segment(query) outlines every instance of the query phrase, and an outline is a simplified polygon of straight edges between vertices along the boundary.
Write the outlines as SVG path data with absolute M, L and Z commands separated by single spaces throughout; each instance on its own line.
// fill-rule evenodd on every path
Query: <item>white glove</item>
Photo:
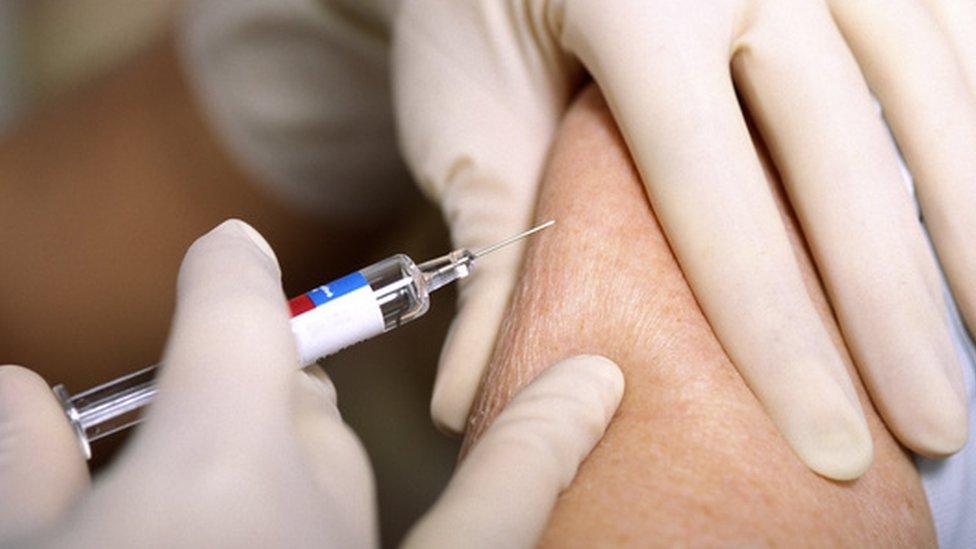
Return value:
M 89 490 L 85 483 L 84 459 L 47 386 L 36 376 L 18 368 L 9 372 L 22 391 L 15 408 L 4 409 L 3 424 L 22 425 L 22 437 L 4 437 L 3 448 L 8 457 L 0 474 L 5 513 L 0 522 L 0 546 L 16 540 L 13 534 L 38 536 L 32 543 L 83 547 L 376 546 L 378 534 L 372 473 L 360 441 L 339 417 L 331 384 L 319 370 L 314 378 L 296 367 L 298 361 L 276 260 L 268 244 L 249 226 L 234 219 L 221 225 L 192 245 L 181 267 L 176 311 L 158 380 L 159 393 L 144 423 L 117 462 Z M 13 501 L 24 518 L 8 516 Z
M 968 322 L 976 326 L 976 213 L 976 59 L 969 30 L 976 26 L 976 8 L 964 2 L 899 0 L 843 1 L 805 0 L 708 2 L 704 1 L 500 0 L 496 1 L 406 0 L 397 11 L 393 56 L 395 97 L 402 150 L 420 185 L 442 206 L 457 245 L 474 249 L 525 228 L 530 222 L 548 146 L 567 103 L 588 70 L 607 97 L 644 180 L 648 196 L 696 296 L 724 348 L 799 458 L 821 475 L 846 480 L 863 474 L 873 457 L 870 434 L 843 362 L 811 303 L 752 142 L 736 92 L 741 94 L 783 177 L 859 371 L 889 428 L 906 446 L 922 454 L 940 456 L 957 451 L 966 441 L 965 397 L 947 326 L 937 269 L 909 197 L 901 183 L 896 153 L 866 85 L 872 85 L 914 173 L 926 220 Z M 462 288 L 461 308 L 444 349 L 432 404 L 433 417 L 445 428 L 462 431 L 506 307 L 521 253 L 513 252 L 487 257 Z
M 373 226 L 402 205 L 411 183 L 397 151 L 389 83 L 388 50 L 388 25 L 396 0 L 193 0 L 186 3 L 178 28 L 181 59 L 208 121 L 236 164 L 275 197 L 300 210 L 346 229 Z
M 166 547 L 279 546 L 370 547 L 379 544 L 372 472 L 360 442 L 338 414 L 334 387 L 318 367 L 300 371 L 277 263 L 269 246 L 249 225 L 230 220 L 194 243 L 181 268 L 176 314 L 158 382 L 159 392 L 146 420 L 116 465 L 91 486 L 76 439 L 50 389 L 36 374 L 12 365 L 0 370 L 0 547 L 16 544 L 85 547 Z M 614 364 L 597 357 L 577 357 L 554 366 L 517 396 L 461 467 L 446 494 L 417 534 L 425 543 L 492 545 L 527 545 L 540 535 L 557 494 L 573 479 L 578 464 L 600 438 L 621 398 L 623 378 Z M 506 513 L 469 514 L 483 504 L 509 502 Z
M 408 535 L 405 545 L 411 548 L 468 547 L 534 547 L 542 533 L 557 497 L 573 481 L 580 463 L 600 439 L 620 402 L 624 387 L 623 377 L 616 365 L 606 358 L 581 355 L 551 366 L 519 392 L 494 421 L 461 464 L 437 503 Z

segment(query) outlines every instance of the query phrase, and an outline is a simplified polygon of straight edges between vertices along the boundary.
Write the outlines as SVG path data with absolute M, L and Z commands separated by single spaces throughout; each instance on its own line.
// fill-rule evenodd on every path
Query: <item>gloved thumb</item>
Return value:
M 623 375 L 613 362 L 598 356 L 578 356 L 563 361 L 546 370 L 517 395 L 492 424 L 461 465 L 440 499 L 408 536 L 405 547 L 529 547 L 537 544 L 558 496 L 572 481 L 580 464 L 603 435 L 620 402 L 624 387 Z
M 16 366 L 0 366 L 0 503 L 0 530 L 7 538 L 0 540 L 0 545 L 6 546 L 44 527 L 60 517 L 89 485 L 88 471 L 76 437 L 52 391 L 41 377 L 27 369 Z
M 376 520 L 375 484 L 366 451 L 353 430 L 343 421 L 337 406 L 337 395 L 334 385 L 321 367 L 315 363 L 294 374 L 298 377 L 294 398 L 294 419 L 299 442 L 307 458 L 306 462 L 310 465 L 312 478 L 322 492 L 328 495 L 331 501 L 341 502 L 342 515 L 351 519 L 342 523 L 342 528 L 348 528 L 348 539 L 371 540 L 369 547 L 379 547 L 379 529 Z M 322 513 L 329 513 L 323 507 Z

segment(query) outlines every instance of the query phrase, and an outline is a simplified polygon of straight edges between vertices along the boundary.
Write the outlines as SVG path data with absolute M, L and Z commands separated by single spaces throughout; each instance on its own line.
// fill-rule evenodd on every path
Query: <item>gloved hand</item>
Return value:
M 190 0 L 184 3 L 177 28 L 177 41 L 187 79 L 203 108 L 201 112 L 238 167 L 270 192 L 270 196 L 302 212 L 313 215 L 341 229 L 376 228 L 401 208 L 412 184 L 397 150 L 390 92 L 388 59 L 389 23 L 397 0 Z
M 785 182 L 859 371 L 890 430 L 908 447 L 924 455 L 941 456 L 957 451 L 966 441 L 966 410 L 960 372 L 949 336 L 939 274 L 899 171 L 897 152 L 873 102 L 870 85 L 913 172 L 927 225 L 970 327 L 976 325 L 976 157 L 976 57 L 969 31 L 976 25 L 976 7 L 960 1 L 735 0 L 730 2 L 618 0 L 501 0 L 497 1 L 405 0 L 396 16 L 393 56 L 395 98 L 401 145 L 413 174 L 444 211 L 456 245 L 474 249 L 528 227 L 548 146 L 568 101 L 588 71 L 605 94 L 642 175 L 649 198 L 693 290 L 724 348 L 798 457 L 820 474 L 840 480 L 858 477 L 873 457 L 870 435 L 848 375 L 808 296 L 752 142 L 743 109 L 752 116 Z M 446 429 L 462 431 L 512 289 L 520 252 L 486 258 L 462 289 L 461 307 L 444 348 L 432 404 L 433 418 Z
M 377 545 L 378 537 L 372 472 L 359 440 L 342 421 L 335 406 L 335 391 L 319 369 L 310 375 L 295 367 L 298 362 L 276 258 L 267 243 L 250 226 L 232 219 L 198 240 L 188 251 L 180 271 L 176 310 L 158 381 L 159 393 L 139 431 L 114 466 L 88 489 L 84 459 L 46 384 L 22 368 L 5 370 L 0 387 L 5 396 L 18 392 L 17 402 L 2 411 L 4 466 L 0 474 L 4 514 L 0 523 L 0 544 L 5 545 L 20 535 L 38 536 L 29 542 L 82 547 L 141 547 L 304 546 L 326 544 L 345 547 Z
M 0 545 L 161 547 L 279 546 L 368 547 L 379 544 L 372 472 L 361 443 L 339 416 L 334 387 L 319 368 L 299 370 L 277 263 L 269 246 L 252 228 L 238 221 L 228 221 L 197 241 L 188 252 L 181 269 L 176 313 L 158 384 L 159 393 L 142 427 L 116 465 L 90 487 L 83 456 L 58 404 L 44 381 L 26 369 L 7 365 L 0 373 Z M 429 543 L 530 544 L 538 536 L 559 491 L 573 478 L 577 466 L 601 436 L 622 397 L 622 376 L 614 364 L 597 357 L 576 357 L 553 367 L 518 395 L 466 461 L 443 498 L 416 535 L 426 547 Z M 468 511 L 492 503 L 494 512 L 472 515 Z
M 614 363 L 602 357 L 581 355 L 560 362 L 548 368 L 519 392 L 498 416 L 462 462 L 437 502 L 408 535 L 404 546 L 411 548 L 468 547 L 534 547 L 543 531 L 559 493 L 569 486 L 581 462 L 603 435 L 620 402 L 624 387 L 623 375 Z

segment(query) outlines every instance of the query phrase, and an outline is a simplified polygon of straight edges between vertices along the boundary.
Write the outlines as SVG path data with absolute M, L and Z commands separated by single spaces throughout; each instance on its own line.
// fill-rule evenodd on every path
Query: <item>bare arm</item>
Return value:
M 599 353 L 619 362 L 628 386 L 617 418 L 558 504 L 543 543 L 555 546 L 591 546 L 598 544 L 740 543 L 836 545 L 934 545 L 934 533 L 920 481 L 909 458 L 886 431 L 859 382 L 857 388 L 873 434 L 875 459 L 871 470 L 856 482 L 831 482 L 809 471 L 786 445 L 717 342 L 684 279 L 642 191 L 642 186 L 603 100 L 595 88 L 584 93 L 568 114 L 553 152 L 537 209 L 537 219 L 557 218 L 559 229 L 532 242 L 491 366 L 470 422 L 469 438 L 476 438 L 515 392 L 553 360 L 578 353 Z M 841 339 L 791 215 L 783 214 L 810 292 L 837 346 L 842 349 Z

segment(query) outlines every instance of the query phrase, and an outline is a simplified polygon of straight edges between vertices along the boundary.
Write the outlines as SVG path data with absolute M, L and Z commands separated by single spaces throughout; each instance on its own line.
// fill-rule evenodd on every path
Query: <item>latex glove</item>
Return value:
M 185 2 L 177 28 L 177 42 L 186 74 L 212 130 L 238 166 L 274 197 L 297 209 L 343 228 L 371 227 L 388 220 L 389 215 L 402 207 L 412 185 L 397 151 L 390 93 L 388 54 L 389 22 L 396 0 L 193 0 Z
M 519 392 L 494 421 L 461 464 L 436 504 L 408 535 L 405 546 L 411 548 L 466 547 L 534 547 L 542 534 L 557 497 L 572 481 L 581 462 L 601 438 L 620 402 L 624 387 L 623 377 L 616 365 L 605 358 L 593 356 L 577 356 L 551 366 Z
M 181 270 L 176 316 L 160 374 L 159 393 L 144 424 L 117 463 L 91 487 L 76 438 L 46 383 L 28 370 L 12 366 L 0 368 L 0 502 L 0 546 L 14 545 L 174 547 L 262 546 L 372 547 L 378 544 L 373 478 L 363 447 L 338 414 L 334 386 L 317 366 L 300 371 L 276 261 L 270 247 L 252 228 L 238 221 L 228 221 L 197 241 L 189 251 Z M 570 483 L 580 463 L 603 434 L 621 399 L 624 379 L 614 363 L 599 357 L 579 356 L 554 365 L 521 391 L 503 411 L 457 472 L 445 493 L 411 539 L 419 545 L 528 546 L 541 534 L 558 493 Z
M 4 369 L 0 382 L 2 461 L 0 465 L 0 546 L 15 544 L 84 547 L 141 547 L 308 546 L 361 547 L 379 544 L 372 471 L 360 442 L 338 415 L 334 388 L 319 369 L 316 378 L 296 368 L 298 362 L 277 263 L 267 243 L 248 225 L 230 220 L 198 240 L 189 250 L 181 268 L 175 317 L 158 382 L 159 393 L 145 421 L 119 460 L 89 489 L 82 454 L 47 385 L 36 376 L 20 368 Z
M 899 173 L 897 153 L 867 85 L 876 93 L 915 178 L 926 220 L 969 325 L 976 325 L 976 191 L 976 59 L 969 30 L 976 26 L 976 9 L 964 2 L 785 0 L 781 1 L 511 0 L 492 1 L 408 0 L 398 10 L 394 36 L 394 82 L 401 146 L 418 181 L 442 207 L 457 245 L 475 249 L 528 226 L 548 145 L 567 103 L 588 70 L 606 96 L 644 180 L 648 196 L 694 292 L 725 350 L 799 458 L 820 474 L 840 480 L 864 473 L 873 457 L 870 433 L 844 365 L 809 299 L 746 124 L 743 107 L 749 110 L 784 180 L 859 371 L 890 430 L 908 447 L 924 455 L 941 456 L 957 451 L 966 441 L 966 411 L 959 367 L 950 341 L 937 267 Z M 462 289 L 461 307 L 444 348 L 432 404 L 433 417 L 445 428 L 462 431 L 508 301 L 521 253 L 512 252 L 485 258 Z

